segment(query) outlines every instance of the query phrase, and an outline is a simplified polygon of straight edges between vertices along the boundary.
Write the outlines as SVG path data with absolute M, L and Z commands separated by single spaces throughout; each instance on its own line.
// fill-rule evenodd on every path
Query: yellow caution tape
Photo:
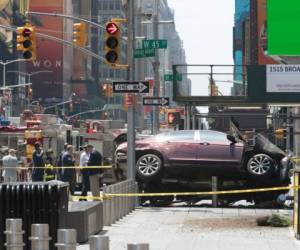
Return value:
M 272 191 L 287 190 L 294 190 L 299 189 L 300 186 L 286 186 L 282 187 L 275 187 L 265 188 L 245 189 L 233 190 L 219 191 L 215 191 L 193 192 L 180 192 L 158 193 L 106 193 L 99 196 L 73 196 L 73 198 L 80 199 L 90 199 L 97 200 L 110 199 L 114 197 L 152 197 L 161 196 L 159 197 L 166 196 L 185 196 L 206 195 L 217 195 L 236 194 L 245 193 L 266 192 Z

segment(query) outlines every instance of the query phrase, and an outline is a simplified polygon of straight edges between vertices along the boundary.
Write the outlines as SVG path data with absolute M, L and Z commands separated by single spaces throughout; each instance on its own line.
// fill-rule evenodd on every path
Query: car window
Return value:
M 212 142 L 217 141 L 227 141 L 227 134 L 218 131 L 204 130 L 202 131 L 200 131 L 200 140 L 203 141 L 208 141 Z
M 181 140 L 189 140 L 193 141 L 194 139 L 194 133 L 195 135 L 194 131 L 184 130 L 180 131 L 176 131 L 172 132 L 169 133 L 169 139 L 170 141 Z

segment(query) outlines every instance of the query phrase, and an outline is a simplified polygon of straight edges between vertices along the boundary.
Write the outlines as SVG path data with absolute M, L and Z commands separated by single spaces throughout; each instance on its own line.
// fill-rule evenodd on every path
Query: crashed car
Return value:
M 208 179 L 213 176 L 217 176 L 221 178 L 244 179 L 257 183 L 277 185 L 284 185 L 290 182 L 288 172 L 293 166 L 289 156 L 260 133 L 255 134 L 251 139 L 246 139 L 234 125 L 233 128 L 229 134 L 217 131 L 209 130 L 186 130 L 165 132 L 148 138 L 136 141 L 136 174 L 138 179 L 142 182 L 148 182 L 159 181 L 163 179 L 172 179 L 188 180 L 188 184 L 203 179 Z M 119 144 L 114 155 L 118 165 L 127 161 L 127 142 Z

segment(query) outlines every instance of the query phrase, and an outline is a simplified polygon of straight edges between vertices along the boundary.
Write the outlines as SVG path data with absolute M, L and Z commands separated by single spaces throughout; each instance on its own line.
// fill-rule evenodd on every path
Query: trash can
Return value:
M 66 217 L 68 209 L 68 195 L 69 189 L 67 184 L 59 182 L 41 182 L 23 183 L 17 182 L 15 183 L 4 183 L 0 184 L 0 250 L 4 250 L 4 245 L 1 243 L 5 241 L 4 233 L 5 229 L 4 227 L 6 218 L 18 218 L 23 220 L 24 240 L 26 245 L 24 249 L 26 250 L 30 250 L 30 246 L 29 237 L 31 233 L 31 224 L 49 224 L 50 237 L 52 238 L 50 245 L 50 249 L 54 249 L 54 243 L 56 243 L 57 237 L 57 229 L 66 227 Z

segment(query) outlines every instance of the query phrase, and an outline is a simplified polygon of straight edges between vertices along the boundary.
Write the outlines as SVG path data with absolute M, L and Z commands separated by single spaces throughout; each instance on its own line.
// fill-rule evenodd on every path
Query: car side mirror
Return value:
M 236 143 L 237 142 L 235 137 L 231 135 L 228 134 L 227 137 L 227 139 L 233 143 Z

